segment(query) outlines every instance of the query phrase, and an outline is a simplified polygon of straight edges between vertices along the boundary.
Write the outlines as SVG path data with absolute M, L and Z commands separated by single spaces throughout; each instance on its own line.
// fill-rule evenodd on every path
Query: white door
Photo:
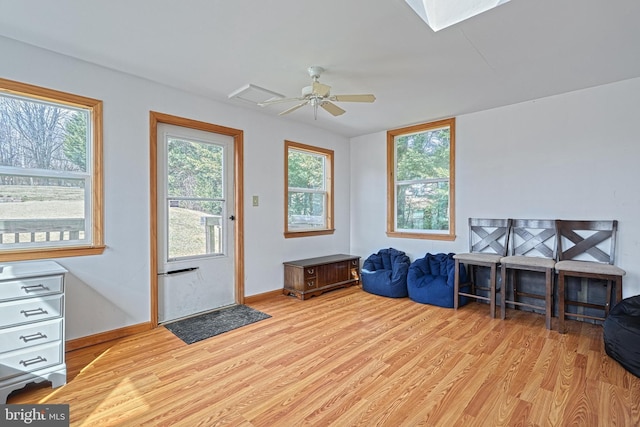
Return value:
M 233 137 L 165 124 L 158 124 L 157 132 L 158 208 L 158 322 L 162 323 L 225 306 L 235 304 L 234 261 Z

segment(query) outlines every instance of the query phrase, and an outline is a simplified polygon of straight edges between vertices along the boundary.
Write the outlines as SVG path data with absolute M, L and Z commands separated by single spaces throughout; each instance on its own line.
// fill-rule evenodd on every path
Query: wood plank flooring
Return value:
M 486 426 L 517 425 L 640 426 L 640 381 L 604 353 L 601 326 L 569 320 L 567 335 L 544 329 L 544 316 L 510 309 L 507 320 L 490 319 L 488 305 L 473 302 L 457 311 L 415 303 L 407 299 L 390 299 L 367 294 L 357 287 L 333 291 L 305 301 L 279 295 L 250 305 L 273 316 L 271 318 L 188 346 L 163 327 L 133 336 L 67 353 L 68 384 L 55 390 L 42 383 L 11 394 L 8 403 L 70 403 L 71 426 L 298 426 L 302 425 L 339 426 Z

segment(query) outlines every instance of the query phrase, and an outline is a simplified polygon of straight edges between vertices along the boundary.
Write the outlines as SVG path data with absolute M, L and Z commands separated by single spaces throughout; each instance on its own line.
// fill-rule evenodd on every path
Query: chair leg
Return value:
M 489 294 L 490 304 L 491 318 L 496 318 L 496 278 L 497 268 L 496 264 L 492 264 L 490 268 L 491 268 L 490 279 L 490 296 Z
M 604 312 L 604 316 L 605 318 L 609 315 L 609 311 L 611 307 L 611 300 L 612 286 L 612 282 L 611 280 L 607 280 L 606 295 L 606 299 Z
M 553 310 L 552 303 L 553 274 L 552 269 L 547 269 L 545 273 L 546 278 L 545 287 L 545 321 L 546 327 L 549 331 L 551 328 L 551 319 Z
M 564 335 L 565 331 L 565 276 L 563 271 L 560 271 L 558 275 L 558 332 Z
M 460 264 L 459 260 L 455 259 L 454 284 L 454 309 L 458 310 L 459 304 L 459 283 L 460 277 L 459 270 Z
M 503 321 L 506 317 L 506 296 L 507 280 L 506 275 L 507 277 L 506 267 L 503 263 L 501 266 L 501 293 L 500 291 L 501 299 L 500 303 L 501 313 L 501 318 Z
M 623 300 L 622 287 L 622 276 L 617 276 L 616 279 L 615 284 L 616 290 L 615 288 L 616 294 L 616 304 Z
M 513 299 L 514 303 L 519 301 L 518 296 L 518 271 L 520 270 L 512 269 L 510 274 L 513 294 Z M 514 304 L 513 307 L 515 310 L 519 310 L 519 306 Z
M 471 264 L 465 267 L 467 267 L 467 272 L 468 280 L 470 284 L 470 292 L 471 294 L 475 294 L 476 289 L 475 288 L 475 279 L 476 269 L 474 265 Z

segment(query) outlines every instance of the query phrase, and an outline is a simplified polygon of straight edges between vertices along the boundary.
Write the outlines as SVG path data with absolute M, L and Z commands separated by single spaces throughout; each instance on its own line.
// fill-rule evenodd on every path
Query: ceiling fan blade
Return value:
M 280 115 L 284 115 L 292 112 L 303 106 L 307 105 L 309 102 L 310 101 L 305 101 L 286 110 L 278 114 Z
M 323 108 L 328 112 L 334 116 L 338 116 L 344 114 L 346 111 L 334 104 L 328 101 L 324 101 L 319 105 Z
M 289 102 L 297 101 L 301 101 L 305 99 L 306 98 L 286 98 L 282 99 L 277 98 L 273 99 L 270 99 L 263 102 L 258 103 L 257 105 L 262 107 L 275 104 Z
M 331 101 L 342 102 L 374 102 L 376 98 L 373 94 L 360 94 L 356 95 L 335 95 L 330 97 Z
M 322 84 L 316 81 L 314 81 L 312 87 L 313 94 L 316 95 L 320 97 L 325 97 L 329 95 L 331 87 L 327 85 Z

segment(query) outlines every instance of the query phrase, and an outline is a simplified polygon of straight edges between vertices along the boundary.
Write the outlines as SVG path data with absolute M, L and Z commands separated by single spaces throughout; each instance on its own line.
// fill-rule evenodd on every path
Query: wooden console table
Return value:
M 284 262 L 284 287 L 283 294 L 288 295 L 293 295 L 303 300 L 335 289 L 359 284 L 360 279 L 359 268 L 359 256 L 339 254 L 313 258 Z

